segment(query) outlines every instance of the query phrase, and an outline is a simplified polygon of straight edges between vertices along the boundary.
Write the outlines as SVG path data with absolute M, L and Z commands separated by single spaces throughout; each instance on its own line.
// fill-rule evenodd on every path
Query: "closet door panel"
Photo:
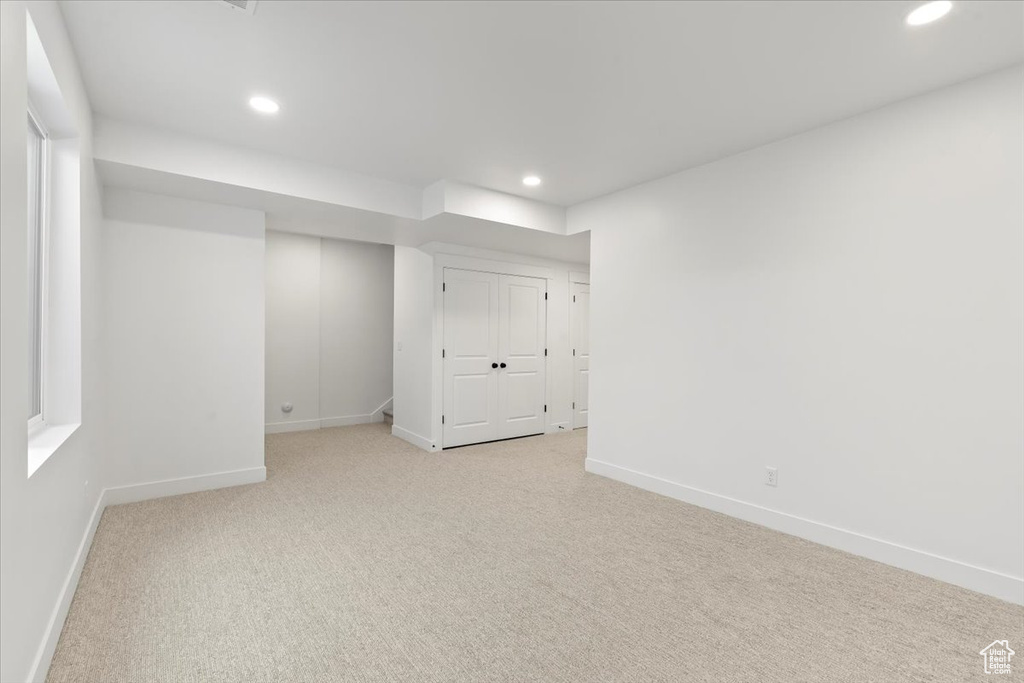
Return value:
M 500 439 L 543 433 L 545 428 L 544 410 L 546 387 L 545 375 L 546 365 L 545 353 L 546 337 L 546 279 L 506 275 L 499 275 L 499 360 L 504 366 L 499 368 L 498 384 L 499 404 L 498 430 Z
M 443 324 L 444 328 L 443 447 L 449 447 L 499 439 L 498 372 L 492 366 L 497 360 L 499 327 L 498 317 L 499 275 L 446 268 L 444 283 Z

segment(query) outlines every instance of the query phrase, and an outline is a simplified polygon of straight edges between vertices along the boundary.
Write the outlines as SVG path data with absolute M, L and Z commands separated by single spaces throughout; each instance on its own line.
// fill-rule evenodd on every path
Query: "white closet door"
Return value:
M 506 275 L 499 275 L 499 358 L 498 389 L 499 401 L 498 438 L 508 438 L 543 433 L 545 429 L 545 406 L 546 280 L 538 278 Z
M 443 447 L 449 447 L 499 439 L 498 394 L 499 372 L 491 366 L 497 362 L 499 326 L 499 276 L 491 273 L 446 269 L 444 283 L 443 323 L 444 327 L 443 420 Z
M 590 355 L 589 336 L 589 316 L 590 284 L 572 283 L 571 324 L 571 343 L 573 347 L 573 371 L 574 397 L 573 428 L 588 427 L 589 359 Z

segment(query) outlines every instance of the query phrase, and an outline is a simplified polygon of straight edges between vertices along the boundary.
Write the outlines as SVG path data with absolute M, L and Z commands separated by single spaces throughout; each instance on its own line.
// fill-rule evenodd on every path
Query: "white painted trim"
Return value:
M 345 416 L 330 418 L 324 418 L 320 420 L 321 428 L 337 427 L 378 422 L 383 422 L 383 416 L 382 409 L 373 413 L 363 415 Z
M 443 269 L 448 268 L 530 277 L 548 280 L 555 279 L 554 268 L 545 267 L 507 261 L 502 261 L 468 256 L 439 253 L 434 256 L 435 264 Z
M 393 397 L 390 397 L 385 401 L 373 411 L 370 415 L 374 416 L 375 418 L 379 416 L 379 420 L 376 419 L 372 421 L 383 421 L 383 416 L 384 410 L 390 407 L 393 407 Z
M 81 423 L 51 425 L 40 421 L 35 427 L 29 429 L 27 457 L 28 477 L 32 476 L 50 457 L 60 449 L 63 445 L 77 430 L 81 425 Z
M 432 340 L 431 358 L 432 362 L 432 383 L 430 419 L 431 430 L 430 441 L 431 446 L 437 445 L 443 448 L 443 426 L 442 421 L 443 399 L 443 380 L 444 360 L 442 356 L 444 344 L 444 329 L 443 325 L 444 311 L 444 266 L 434 254 L 434 282 Z
M 392 435 L 408 442 L 426 451 L 437 451 L 433 443 L 428 439 L 397 426 L 392 425 Z
M 39 194 L 36 206 L 39 236 L 37 259 L 40 303 L 39 318 L 40 331 L 39 340 L 40 365 L 39 370 L 40 412 L 31 418 L 28 425 L 30 432 L 38 425 L 46 426 L 48 389 L 47 384 L 49 377 L 47 357 L 49 348 L 49 323 L 50 233 L 50 211 L 52 172 L 52 143 L 47 127 L 37 112 L 30 97 L 28 103 L 28 119 L 40 137 L 39 182 Z M 30 477 L 38 468 L 56 449 L 51 450 L 34 463 L 30 447 L 29 470 Z M 28 40 L 40 41 L 29 16 Z M 29 73 L 30 87 L 37 84 L 32 83 L 32 70 L 30 66 Z M 28 53 L 32 54 L 34 46 L 29 46 Z
M 234 486 L 263 482 L 266 478 L 266 468 L 261 466 L 252 468 L 186 477 L 108 488 L 104 490 L 105 505 L 116 505 Z
M 590 285 L 590 277 L 589 272 L 570 271 L 569 276 L 569 280 L 570 284 L 574 283 Z
M 488 249 L 434 241 L 420 245 L 419 250 L 432 256 L 445 255 L 488 260 L 497 262 L 527 265 L 560 270 L 564 268 L 574 272 L 586 272 L 590 269 L 588 263 L 561 260 L 504 251 Z
M 302 431 L 321 429 L 321 419 L 311 419 L 309 420 L 300 420 L 285 422 L 267 423 L 265 426 L 265 434 L 271 434 Z
M 576 324 L 579 313 L 576 307 L 576 285 L 586 286 L 589 294 L 590 282 L 582 282 L 574 279 L 574 275 L 578 276 L 582 273 L 570 273 L 570 280 L 568 288 L 569 326 L 569 345 L 573 351 L 571 372 L 572 398 L 571 423 L 572 429 L 583 428 L 589 425 L 589 413 L 588 416 L 587 425 L 577 425 L 578 417 L 576 406 L 580 401 L 575 350 L 578 343 L 578 332 Z
M 57 603 L 53 610 L 29 673 L 28 681 L 45 681 L 61 633 L 89 551 L 106 503 L 105 496 L 107 490 L 102 490 L 99 496 L 59 595 Z
M 1024 579 L 1007 575 L 890 542 L 774 510 L 681 484 L 612 464 L 588 458 L 584 461 L 586 471 L 775 530 L 955 585 L 1013 603 L 1024 605 Z
M 383 422 L 383 410 L 392 404 L 393 399 L 391 397 L 371 413 L 366 414 L 285 422 L 267 423 L 265 427 L 265 434 L 271 434 L 313 430 L 317 429 L 379 422 Z

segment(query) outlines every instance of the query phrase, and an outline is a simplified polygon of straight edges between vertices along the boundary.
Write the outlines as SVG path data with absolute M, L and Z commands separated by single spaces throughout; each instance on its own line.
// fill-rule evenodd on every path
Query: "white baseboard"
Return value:
M 383 422 L 384 416 L 383 414 L 385 409 L 392 408 L 393 410 L 393 397 L 390 397 L 374 410 L 371 414 L 375 418 L 371 421 L 378 422 Z
M 379 422 L 383 422 L 383 410 L 390 404 L 390 400 L 372 413 L 357 415 L 295 421 L 270 423 L 265 424 L 265 434 L 273 434 L 313 430 L 317 429 Z
M 74 594 L 103 511 L 106 505 L 105 490 L 100 492 L 95 506 L 59 595 L 57 603 L 53 610 L 29 673 L 29 681 L 42 683 L 46 678 L 64 623 L 69 611 Z
M 326 418 L 320 420 L 321 428 L 325 428 L 345 426 L 378 422 L 383 422 L 383 414 L 382 409 L 371 414 Z
M 105 505 L 116 505 L 170 496 L 254 483 L 266 481 L 266 467 L 261 467 L 171 479 L 146 483 L 115 487 L 105 489 Z
M 311 430 L 319 429 L 321 425 L 321 419 L 312 419 L 310 420 L 302 420 L 283 422 L 269 423 L 265 424 L 265 434 L 272 434 Z
M 437 450 L 431 440 L 392 424 L 392 435 L 402 439 L 426 451 L 435 451 Z
M 1024 579 L 1003 574 L 890 542 L 698 489 L 612 464 L 588 458 L 585 462 L 586 471 L 737 518 L 805 539 L 1017 604 L 1024 604 Z

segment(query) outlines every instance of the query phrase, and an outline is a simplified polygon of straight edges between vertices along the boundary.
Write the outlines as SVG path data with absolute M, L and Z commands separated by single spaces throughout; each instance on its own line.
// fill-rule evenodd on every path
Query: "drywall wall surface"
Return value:
M 568 217 L 575 229 L 592 229 L 591 392 L 588 468 L 743 515 L 858 552 L 862 543 L 874 557 L 1009 599 L 1024 601 L 1024 355 L 1024 70 L 1013 68 L 900 103 L 730 158 L 571 208 Z M 766 465 L 778 468 L 778 487 L 765 486 Z
M 394 433 L 423 448 L 433 450 L 443 448 L 440 406 L 443 396 L 441 381 L 443 360 L 441 335 L 443 314 L 441 299 L 443 270 L 448 267 L 537 277 L 547 280 L 547 373 L 545 393 L 546 413 L 545 432 L 573 429 L 572 416 L 573 393 L 569 311 L 571 281 L 589 281 L 588 265 L 520 254 L 434 242 L 419 248 L 395 247 L 395 364 L 394 376 L 395 426 Z
M 42 680 L 46 673 L 87 546 L 102 488 L 101 441 L 102 368 L 100 362 L 100 253 L 101 197 L 92 159 L 91 110 L 57 3 L 27 2 L 0 1 L 0 186 L 0 378 L 0 535 L 0 681 Z M 79 428 L 29 477 L 27 470 L 28 369 L 27 240 L 28 230 L 26 133 L 28 12 L 57 83 L 75 135 L 78 157 L 78 264 L 72 264 L 80 298 L 80 319 L 64 319 L 51 332 L 79 336 L 81 367 L 69 369 L 80 375 L 82 403 Z M 73 297 L 75 286 L 60 289 Z M 65 199 L 75 200 L 73 187 Z
M 264 466 L 264 346 L 265 342 L 264 263 L 264 217 L 263 212 L 124 190 L 107 189 L 104 206 L 104 322 L 108 428 L 106 460 L 108 486 L 120 486 L 260 468 Z
M 388 245 L 321 239 L 320 323 L 320 418 L 344 424 L 375 419 L 380 409 L 389 403 L 392 396 L 394 301 L 394 246 Z
M 413 247 L 395 246 L 394 251 L 394 342 L 393 373 L 394 417 L 393 433 L 428 450 L 433 442 L 432 368 L 433 364 L 434 285 L 433 256 Z
M 311 427 L 317 426 L 320 418 L 320 237 L 268 231 L 266 237 L 266 394 L 265 417 L 267 424 L 295 423 Z
M 271 432 L 294 431 L 382 420 L 382 410 L 390 404 L 392 393 L 393 286 L 393 246 L 267 231 L 267 358 L 266 431 Z M 289 413 L 284 410 L 286 404 L 293 406 Z

